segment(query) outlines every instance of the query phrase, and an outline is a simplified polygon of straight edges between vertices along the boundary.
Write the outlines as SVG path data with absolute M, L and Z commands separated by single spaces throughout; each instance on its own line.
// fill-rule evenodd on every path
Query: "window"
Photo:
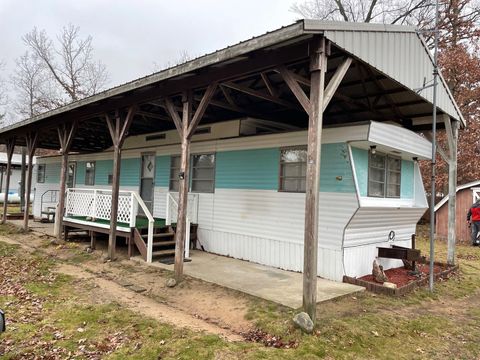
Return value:
M 191 176 L 190 191 L 197 192 L 214 192 L 215 176 L 215 154 L 200 154 L 191 156 Z M 181 162 L 181 156 L 171 156 L 170 177 L 169 187 L 170 191 L 179 191 L 179 177 Z
M 170 177 L 169 190 L 172 191 L 179 191 L 179 177 L 180 167 L 181 157 L 179 156 L 171 156 L 170 173 Z
M 300 148 L 290 148 L 281 150 L 280 167 L 280 173 L 279 190 L 289 192 L 305 192 L 306 186 L 306 176 L 307 154 L 307 150 L 304 146 Z
M 215 154 L 202 154 L 200 155 L 193 155 L 192 160 L 192 174 L 191 191 L 198 192 L 207 192 L 214 193 L 215 167 Z
M 376 152 L 374 153 L 370 152 L 369 163 L 368 196 L 377 197 L 385 197 L 396 198 L 400 197 L 401 169 L 401 159 Z
M 85 185 L 94 185 L 95 183 L 95 162 L 86 162 L 85 175 Z
M 38 164 L 37 175 L 37 183 L 44 183 L 45 181 L 45 173 L 46 165 L 44 164 Z

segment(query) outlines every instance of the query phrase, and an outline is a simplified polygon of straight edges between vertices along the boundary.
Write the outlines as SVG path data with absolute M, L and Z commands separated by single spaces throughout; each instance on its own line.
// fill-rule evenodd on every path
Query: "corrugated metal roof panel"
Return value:
M 433 102 L 433 87 L 429 87 L 420 91 L 424 86 L 433 83 L 433 61 L 429 51 L 420 35 L 410 28 L 401 31 L 401 27 L 394 27 L 390 31 L 388 26 L 380 26 L 373 24 L 366 26 L 360 23 L 353 26 L 337 26 L 323 31 L 324 35 L 339 47 L 372 66 L 387 76 L 397 81 L 411 90 L 416 92 L 427 101 Z M 452 117 L 465 122 L 444 80 L 440 77 L 437 102 L 437 107 Z M 311 25 L 305 29 L 329 28 L 324 23 L 320 23 L 316 26 Z

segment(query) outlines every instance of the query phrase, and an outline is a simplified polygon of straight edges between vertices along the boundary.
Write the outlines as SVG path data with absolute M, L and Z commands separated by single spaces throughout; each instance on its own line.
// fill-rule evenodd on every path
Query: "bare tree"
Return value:
M 80 28 L 71 24 L 63 28 L 55 43 L 50 39 L 45 30 L 38 30 L 36 27 L 22 38 L 24 42 L 32 53 L 39 61 L 42 65 L 42 68 L 51 78 L 64 95 L 54 100 L 59 103 L 65 103 L 78 100 L 96 93 L 106 85 L 108 78 L 108 74 L 104 64 L 93 59 L 93 54 L 92 37 L 88 36 L 83 39 L 80 36 Z M 53 93 L 61 94 L 57 91 Z
M 157 62 L 153 62 L 153 71 L 157 72 L 177 65 L 182 64 L 191 60 L 196 57 L 191 55 L 186 49 L 180 51 L 176 59 L 172 61 L 167 61 L 163 66 L 158 64 Z
M 17 98 L 15 106 L 17 113 L 26 117 L 32 117 L 41 113 L 62 105 L 55 100 L 60 96 L 55 94 L 55 90 L 51 85 L 49 74 L 41 60 L 35 55 L 27 51 L 27 52 L 16 60 L 16 67 L 15 72 L 11 79 L 14 88 L 17 93 Z
M 372 22 L 411 25 L 417 25 L 423 21 L 432 10 L 432 5 L 435 1 L 427 0 L 307 0 L 302 2 L 298 2 L 292 5 L 291 11 L 305 18 L 313 18 L 325 20 L 347 21 L 358 22 Z
M 5 116 L 5 112 L 4 107 L 6 106 L 7 102 L 7 97 L 6 92 L 5 81 L 1 73 L 4 69 L 5 65 L 4 61 L 0 61 L 0 127 L 3 126 Z

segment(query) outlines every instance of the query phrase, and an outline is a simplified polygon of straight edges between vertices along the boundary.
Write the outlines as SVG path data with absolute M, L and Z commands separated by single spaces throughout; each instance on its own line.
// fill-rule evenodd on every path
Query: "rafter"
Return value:
M 298 106 L 288 101 L 269 95 L 271 94 L 266 94 L 260 91 L 252 89 L 242 85 L 236 84 L 232 82 L 227 82 L 222 85 L 243 93 L 268 101 L 293 109 L 298 109 Z

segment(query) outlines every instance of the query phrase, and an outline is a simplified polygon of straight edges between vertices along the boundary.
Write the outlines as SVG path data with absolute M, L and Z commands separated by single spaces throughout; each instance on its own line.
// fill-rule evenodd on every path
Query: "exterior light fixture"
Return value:
M 376 152 L 376 145 L 371 145 L 370 148 L 371 154 L 375 154 Z
M 184 172 L 180 172 L 179 175 L 178 174 L 180 180 L 184 180 L 185 178 L 185 173 Z

